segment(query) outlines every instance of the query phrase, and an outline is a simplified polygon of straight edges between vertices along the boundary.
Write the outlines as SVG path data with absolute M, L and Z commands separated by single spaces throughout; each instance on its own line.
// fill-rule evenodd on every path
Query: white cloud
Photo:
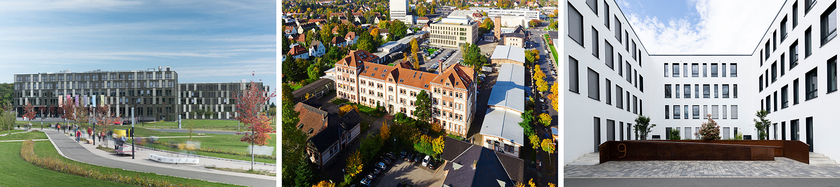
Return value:
M 629 13 L 627 17 L 649 54 L 751 54 L 761 38 L 778 12 L 785 0 L 737 1 L 711 0 L 690 0 L 686 3 L 693 4 L 700 18 L 693 25 L 688 17 L 666 20 L 661 20 L 657 17 L 641 16 L 634 12 Z

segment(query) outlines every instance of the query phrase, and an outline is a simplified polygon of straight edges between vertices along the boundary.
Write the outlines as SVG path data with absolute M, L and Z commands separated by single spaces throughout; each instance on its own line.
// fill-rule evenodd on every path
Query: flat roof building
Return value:
M 438 22 L 430 24 L 430 44 L 448 47 L 453 47 L 457 48 L 461 45 L 469 43 L 476 43 L 479 37 L 478 34 L 478 23 L 464 18 L 445 18 Z
M 524 66 L 510 63 L 506 63 L 501 65 L 496 83 L 493 87 L 487 104 L 488 110 L 486 114 L 479 133 L 482 137 L 481 142 L 482 146 L 516 156 L 519 156 L 519 148 L 524 145 L 524 129 L 518 124 L 522 121 L 521 115 L 525 110 L 525 80 L 524 76 L 525 70 Z
M 525 54 L 525 49 L 517 46 L 513 46 L 497 45 L 490 59 L 492 64 L 516 64 L 522 66 L 526 63 Z

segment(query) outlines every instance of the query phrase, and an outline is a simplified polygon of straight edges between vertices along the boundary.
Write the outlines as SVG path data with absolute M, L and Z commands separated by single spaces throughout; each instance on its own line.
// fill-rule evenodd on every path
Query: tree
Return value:
M 419 65 L 419 61 L 418 56 L 419 46 L 417 41 L 416 38 L 412 38 L 412 39 L 410 43 L 411 49 L 411 54 L 413 58 L 413 65 L 415 70 L 419 70 L 420 66 Z
M 543 93 L 549 90 L 549 86 L 547 82 L 545 80 L 543 76 L 542 78 L 538 79 L 536 79 L 537 90 L 542 93 Z
M 399 20 L 394 20 L 390 25 L 389 29 L 389 33 L 390 33 L 392 37 L 389 37 L 390 41 L 396 41 L 406 36 L 408 27 L 401 21 Z
M 526 50 L 525 52 L 525 56 L 526 62 L 527 64 L 531 64 L 533 63 L 535 59 L 534 55 L 531 50 Z
M 379 27 L 377 28 L 389 28 L 389 21 L 380 21 L 377 26 Z M 378 32 L 377 30 L 377 34 L 378 36 Z M 373 33 L 372 35 L 374 35 Z
M 557 94 L 557 92 L 559 92 L 558 82 L 556 80 L 555 82 L 551 88 L 552 93 L 549 97 L 551 101 L 551 105 L 553 106 L 555 111 L 558 111 L 559 105 L 559 101 L 558 103 L 559 98 Z
M 708 121 L 703 123 L 701 126 L 699 131 L 695 133 L 695 136 L 699 136 L 701 139 L 706 140 L 719 140 L 721 139 L 720 134 L 720 128 L 714 120 L 712 119 L 711 114 L 707 114 Z
M 311 30 L 307 30 L 306 32 L 305 30 L 305 36 L 304 40 L 305 40 L 303 44 L 301 44 L 305 46 L 303 47 L 309 47 L 311 43 L 315 38 L 316 34 L 315 31 Z
M 282 37 L 281 52 L 285 52 L 290 51 L 290 47 L 288 47 L 292 44 L 291 42 L 288 38 L 288 37 L 283 36 L 285 37 Z
M 432 147 L 435 154 L 436 155 L 438 155 L 442 153 L 444 149 L 445 144 L 443 136 L 440 136 L 432 141 Z
M 413 115 L 422 121 L 427 122 L 431 119 L 432 115 L 431 106 L 431 100 L 429 96 L 425 91 L 426 90 L 421 90 L 416 97 L 415 104 L 416 107 Z
M 305 159 L 301 159 L 297 165 L 297 167 L 295 170 L 295 175 L 294 182 L 296 187 L 306 187 L 310 186 L 310 183 L 313 177 L 312 171 L 311 170 L 310 163 Z
M 639 115 L 635 120 L 636 124 L 634 126 L 633 124 L 635 134 L 637 138 L 637 140 L 641 139 L 642 140 L 646 140 L 647 136 L 652 130 L 656 125 L 654 124 L 649 124 L 651 119 L 645 116 Z
M 756 129 L 758 130 L 758 138 L 761 140 L 765 140 L 769 139 L 769 127 L 771 123 L 771 121 L 765 118 L 768 114 L 769 113 L 765 110 L 758 110 L 755 115 L 759 118 L 758 120 L 754 119 Z
M 521 114 L 522 121 L 518 124 L 523 128 L 523 131 L 526 136 L 530 136 L 530 135 L 535 133 L 531 124 L 534 120 L 533 111 L 531 110 L 527 110 Z
M 347 158 L 347 162 L 346 171 L 350 176 L 351 177 L 355 177 L 358 173 L 362 172 L 364 164 L 361 153 L 359 150 L 357 150 Z
M 313 185 L 312 187 L 334 187 L 335 185 L 334 183 L 326 181 L 327 180 L 323 180 L 318 183 Z
M 307 70 L 307 73 L 310 80 L 315 80 L 319 78 L 321 72 L 319 67 L 318 64 L 311 64 Z
M 101 131 L 107 131 L 109 125 L 113 124 L 120 119 L 114 115 L 109 114 L 111 109 L 109 104 L 101 104 L 100 106 L 96 106 L 96 111 L 92 116 L 96 121 L 96 123 Z M 82 122 L 84 125 L 89 117 L 84 114 L 78 114 L 77 112 L 77 117 L 79 117 L 78 121 Z M 84 113 L 88 112 L 86 108 L 82 108 L 84 109 L 76 110 Z
M 552 119 L 550 115 L 546 113 L 543 113 L 539 115 L 539 122 L 545 126 L 547 127 L 551 125 L 551 123 Z
M 14 111 L 14 107 L 8 102 L 6 101 L 0 101 L 1 102 L 2 102 L 2 107 L 0 107 L 0 127 L 2 127 L 4 131 L 5 129 L 9 130 L 7 135 L 11 134 L 11 133 L 14 128 L 16 115 Z
M 74 100 L 70 99 L 65 99 L 63 105 L 62 104 L 63 117 L 66 121 L 67 120 L 75 121 L 75 106 Z
M 352 111 L 353 110 L 357 110 L 355 111 L 359 112 L 359 110 L 357 106 L 352 104 L 349 104 L 339 107 L 339 116 L 342 116 L 348 112 Z
M 435 153 L 433 148 L 432 141 L 431 137 L 430 137 L 426 135 L 421 135 L 420 140 L 415 143 L 414 146 L 415 150 L 416 150 L 421 153 L 428 155 L 434 155 Z
M 186 126 L 188 130 L 189 136 L 189 140 L 191 140 L 194 128 L 194 125 L 193 120 L 188 120 L 186 124 Z
M 371 32 L 361 32 L 359 38 L 359 39 L 356 44 L 358 49 L 370 52 L 376 52 L 378 46 L 376 44 L 371 34 L 372 30 Z M 376 31 L 376 32 L 378 36 L 378 31 Z M 377 30 L 378 29 L 371 29 L 373 30 Z
M 385 122 L 384 121 L 380 128 L 380 135 L 382 139 L 383 142 L 385 142 L 390 138 L 390 134 L 391 134 L 389 125 Z
M 263 146 L 268 144 L 267 140 L 272 138 L 267 134 L 274 130 L 270 125 L 273 118 L 261 114 L 265 108 L 267 102 L 270 98 L 275 97 L 276 93 L 267 93 L 262 86 L 253 81 L 251 81 L 248 87 L 244 90 L 234 95 L 238 116 L 237 120 L 245 124 L 247 130 L 251 131 L 250 133 L 243 136 L 239 141 L 251 143 L 251 151 L 252 159 L 251 170 L 253 170 L 253 165 L 254 159 L 253 148 L 254 144 Z
M 539 137 L 535 134 L 532 134 L 528 136 L 530 142 L 532 147 L 535 151 L 539 150 L 540 146 L 540 141 Z
M 554 153 L 555 149 L 553 140 L 551 139 L 544 139 L 542 140 L 542 144 L 541 146 L 544 151 L 550 155 Z M 551 158 L 549 158 L 549 165 L 551 165 Z
M 331 42 L 333 37 L 332 30 L 333 27 L 329 24 L 322 24 L 321 26 L 321 30 L 318 32 L 320 40 L 325 43 L 329 43 Z
M 679 140 L 681 139 L 680 134 L 680 129 L 678 128 L 674 128 L 676 129 L 672 129 L 671 132 L 667 132 L 670 134 L 669 140 Z
M 36 114 L 34 110 L 34 106 L 30 103 L 27 103 L 24 107 L 24 112 L 23 117 L 27 119 L 31 125 L 31 121 L 35 116 Z
M 531 178 L 528 183 L 530 187 L 536 187 L 536 185 L 533 181 L 533 178 Z

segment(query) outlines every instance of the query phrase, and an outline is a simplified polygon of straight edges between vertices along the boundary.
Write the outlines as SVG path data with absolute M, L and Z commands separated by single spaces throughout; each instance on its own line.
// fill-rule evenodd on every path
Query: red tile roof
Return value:
M 290 55 L 295 56 L 308 52 L 306 48 L 305 48 L 300 45 L 296 45 L 287 53 Z

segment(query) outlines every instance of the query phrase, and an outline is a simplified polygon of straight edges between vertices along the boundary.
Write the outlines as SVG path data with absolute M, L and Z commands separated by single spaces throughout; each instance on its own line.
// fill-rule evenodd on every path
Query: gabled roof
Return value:
M 311 137 L 320 132 L 323 131 L 326 126 L 328 113 L 327 112 L 303 103 L 298 103 L 295 107 L 295 111 L 299 112 L 299 122 L 296 127 Z
M 332 42 L 332 44 L 337 44 L 344 43 L 345 41 L 343 37 L 333 37 Z
M 362 65 L 366 63 L 366 62 L 370 62 L 375 60 L 379 58 L 379 57 L 369 52 L 362 50 L 350 50 L 347 56 L 346 56 L 342 59 L 336 62 L 338 64 L 342 64 L 347 65 L 353 67 L 357 67 L 358 65 Z M 370 64 L 374 64 L 376 63 L 372 63 Z
M 305 39 L 305 35 L 301 33 L 299 33 L 296 37 L 295 35 L 293 39 L 298 42 L 302 43 L 306 41 Z
M 464 151 L 454 159 L 446 163 L 444 170 L 448 172 L 444 181 L 444 185 L 453 186 L 470 186 L 493 187 L 499 186 L 504 187 L 514 187 L 514 181 L 509 173 L 517 173 L 521 174 L 524 170 L 508 170 L 497 155 L 500 154 L 490 149 L 479 146 L 471 146 Z M 515 181 L 519 183 L 524 181 Z
M 308 141 L 312 143 L 319 152 L 323 152 L 338 141 L 340 137 L 340 127 L 337 125 L 331 125 L 333 126 L 328 126 L 322 131 L 311 137 Z M 334 119 L 338 119 L 337 116 L 330 117 L 328 118 Z
M 354 32 L 348 32 L 345 36 L 345 37 L 347 40 L 351 40 L 355 38 L 356 37 L 356 33 Z
M 434 79 L 434 84 L 447 85 L 448 82 L 450 87 L 465 89 L 469 89 L 469 85 L 473 83 L 474 77 L 474 72 L 471 68 L 458 64 L 456 64 L 451 66 L 445 70 L 439 76 Z
M 288 53 L 290 55 L 295 56 L 309 52 L 307 50 L 307 49 L 299 45 L 296 45 L 292 47 Z
M 320 45 L 323 47 L 321 42 L 317 40 L 313 40 L 310 45 L 310 48 L 318 47 Z
M 441 158 L 445 160 L 450 161 L 454 159 L 462 153 L 467 149 L 475 145 L 468 142 L 459 140 L 449 137 L 444 137 L 444 149 L 442 153 L 441 154 Z
M 356 110 L 352 110 L 342 115 L 344 116 L 341 116 L 342 121 L 341 125 L 343 129 L 348 130 L 352 129 L 353 128 L 357 125 L 361 123 L 362 119 L 358 112 Z

